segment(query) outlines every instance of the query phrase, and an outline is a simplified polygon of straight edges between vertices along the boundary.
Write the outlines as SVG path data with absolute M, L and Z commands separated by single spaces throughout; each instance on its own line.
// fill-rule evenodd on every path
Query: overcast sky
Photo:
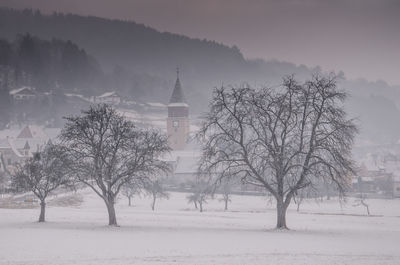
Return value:
M 312 66 L 321 65 L 325 71 L 343 70 L 349 78 L 363 77 L 369 80 L 383 79 L 392 84 L 400 85 L 400 0 L 260 0 L 119 0 L 0 0 L 2 6 L 39 8 L 46 12 L 59 11 L 113 18 L 132 20 L 165 31 L 184 34 L 192 37 L 212 39 L 230 45 L 237 45 L 247 58 L 277 59 Z

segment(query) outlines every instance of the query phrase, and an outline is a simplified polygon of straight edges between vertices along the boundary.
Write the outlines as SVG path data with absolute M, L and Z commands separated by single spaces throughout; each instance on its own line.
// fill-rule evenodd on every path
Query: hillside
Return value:
M 159 87 L 151 89 L 135 86 L 135 82 L 121 85 L 120 89 L 126 91 L 133 90 L 144 90 L 147 98 L 155 97 L 162 101 L 166 102 L 175 77 L 175 68 L 179 65 L 183 76 L 182 80 L 192 105 L 198 105 L 195 109 L 203 105 L 198 103 L 198 97 L 204 98 L 211 88 L 222 84 L 241 83 L 245 81 L 263 83 L 267 81 L 274 83 L 279 82 L 282 75 L 292 73 L 305 74 L 310 71 L 305 67 L 297 67 L 293 64 L 273 62 L 266 63 L 262 61 L 247 61 L 237 47 L 229 47 L 213 41 L 194 39 L 179 35 L 155 30 L 138 23 L 116 20 L 112 20 L 95 17 L 85 17 L 76 15 L 55 13 L 49 16 L 43 15 L 38 11 L 26 10 L 21 11 L 3 8 L 0 11 L 0 37 L 13 40 L 17 34 L 23 34 L 27 32 L 42 39 L 49 40 L 53 38 L 64 40 L 71 40 L 97 59 L 105 72 L 111 73 L 115 72 L 130 76 L 139 75 L 143 79 L 145 74 L 152 79 L 161 79 L 165 82 L 159 81 L 153 84 Z
M 240 84 L 247 82 L 251 85 L 276 85 L 280 83 L 282 76 L 294 73 L 300 80 L 309 77 L 312 72 L 323 71 L 318 67 L 312 69 L 303 65 L 299 66 L 291 63 L 275 61 L 247 60 L 237 47 L 230 47 L 214 41 L 195 39 L 173 33 L 161 32 L 141 24 L 134 22 L 56 13 L 46 16 L 37 11 L 0 8 L 0 37 L 13 42 L 19 34 L 28 33 L 48 41 L 55 39 L 63 41 L 71 41 L 86 52 L 94 60 L 98 62 L 104 75 L 99 90 L 118 90 L 124 97 L 140 101 L 159 101 L 167 104 L 175 78 L 175 68 L 179 65 L 182 75 L 181 80 L 193 114 L 197 115 L 205 111 L 211 89 L 219 85 Z M 359 118 L 362 136 L 370 142 L 381 142 L 390 143 L 397 142 L 400 129 L 400 88 L 389 85 L 383 81 L 369 82 L 362 80 L 343 80 L 341 85 L 352 94 L 348 106 L 352 116 Z

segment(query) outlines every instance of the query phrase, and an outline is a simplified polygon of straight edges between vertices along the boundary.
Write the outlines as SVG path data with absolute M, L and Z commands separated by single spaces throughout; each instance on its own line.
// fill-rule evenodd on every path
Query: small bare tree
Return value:
M 161 179 L 157 179 L 154 181 L 150 181 L 149 183 L 145 184 L 145 188 L 148 194 L 152 197 L 151 208 L 154 212 L 155 208 L 156 200 L 159 199 L 169 199 L 170 195 L 169 194 L 165 189 L 164 185 Z
M 46 199 L 48 195 L 60 186 L 65 185 L 71 181 L 69 169 L 71 162 L 65 151 L 65 149 L 58 145 L 48 144 L 45 149 L 41 152 L 34 153 L 33 157 L 20 164 L 16 165 L 15 173 L 12 178 L 12 186 L 19 191 L 24 191 L 29 190 L 33 192 L 36 197 L 40 200 L 41 212 L 40 210 L 39 222 L 45 222 L 45 213 Z
M 117 196 L 124 185 L 129 182 L 143 182 L 150 177 L 169 170 L 169 164 L 158 159 L 170 150 L 167 143 L 167 137 L 156 130 L 145 130 L 139 128 L 119 114 L 111 106 L 103 105 L 90 106 L 89 110 L 82 111 L 82 115 L 67 117 L 67 121 L 61 133 L 61 139 L 66 147 L 73 161 L 73 171 L 76 179 L 90 187 L 97 195 L 103 199 L 108 210 L 109 224 L 116 226 L 117 222 L 114 204 Z
M 320 178 L 329 178 L 342 193 L 350 183 L 350 174 L 353 170 L 353 163 L 351 159 L 351 148 L 357 129 L 352 120 L 348 120 L 342 104 L 346 97 L 346 93 L 337 88 L 336 76 L 332 75 L 327 77 L 316 75 L 310 80 L 301 85 L 291 76 L 285 78 L 281 87 L 275 88 L 265 88 L 257 90 L 248 87 L 215 89 L 210 110 L 207 115 L 198 136 L 205 142 L 201 164 L 201 171 L 221 171 L 220 178 L 236 175 L 246 183 L 263 188 L 276 199 L 277 207 L 277 229 L 287 229 L 286 220 L 286 210 L 297 191 L 309 186 L 313 186 Z
M 195 181 L 191 183 L 191 193 L 187 197 L 188 202 L 190 203 L 194 203 L 196 209 L 199 209 L 200 212 L 203 212 L 203 206 L 211 196 L 213 192 L 213 188 L 210 184 L 209 181 L 206 181 L 205 178 L 199 175 L 200 176 L 197 176 Z
M 122 195 L 123 195 L 128 198 L 128 206 L 131 206 L 132 204 L 132 197 L 135 195 L 140 194 L 140 188 L 137 183 L 128 182 L 122 186 L 121 191 Z
M 228 178 L 224 178 L 223 180 L 222 178 L 219 188 L 220 193 L 221 191 L 222 199 L 219 200 L 224 202 L 224 210 L 227 211 L 228 209 L 228 205 L 231 201 L 232 189 L 234 185 L 233 180 L 233 179 Z

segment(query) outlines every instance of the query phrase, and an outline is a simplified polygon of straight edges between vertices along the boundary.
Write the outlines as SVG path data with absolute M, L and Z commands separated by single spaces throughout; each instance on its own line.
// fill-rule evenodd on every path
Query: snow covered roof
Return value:
M 115 96 L 119 97 L 119 96 L 116 91 L 111 91 L 113 92 L 107 92 L 97 97 L 98 98 L 100 98 L 113 97 L 111 96 L 115 97 Z
M 165 104 L 157 102 L 147 102 L 146 104 L 151 107 L 155 107 L 164 108 L 167 106 Z
M 70 93 L 66 93 L 64 94 L 66 97 L 75 98 L 73 97 L 78 98 L 79 98 L 83 100 L 91 102 L 90 101 L 90 99 L 89 99 L 84 96 L 80 94 Z
M 20 94 L 29 95 L 35 95 L 34 91 L 33 93 L 33 88 L 25 86 L 17 89 L 14 89 L 9 92 L 11 96 L 12 95 Z
M 188 107 L 188 104 L 186 103 L 181 102 L 179 103 L 172 103 L 168 104 L 168 107 Z

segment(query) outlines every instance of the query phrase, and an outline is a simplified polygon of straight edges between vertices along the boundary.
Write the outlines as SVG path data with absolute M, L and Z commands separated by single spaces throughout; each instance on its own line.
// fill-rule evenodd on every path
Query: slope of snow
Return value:
M 38 209 L 0 209 L 0 264 L 94 264 L 98 265 L 119 264 L 230 264 L 328 264 L 400 264 L 400 200 L 368 200 L 373 217 L 362 216 L 366 212 L 362 206 L 354 207 L 352 198 L 345 204 L 341 205 L 335 200 L 320 202 L 308 201 L 302 204 L 298 214 L 294 204 L 288 213 L 288 224 L 291 231 L 274 231 L 275 212 L 273 203 L 262 197 L 252 196 L 234 196 L 228 212 L 222 211 L 224 204 L 216 199 L 205 205 L 206 212 L 200 213 L 193 210 L 193 205 L 187 204 L 186 199 L 187 193 L 172 193 L 170 200 L 158 201 L 155 212 L 150 211 L 150 199 L 134 197 L 133 207 L 128 207 L 126 198 L 120 197 L 117 206 L 117 218 L 121 227 L 108 227 L 106 209 L 102 200 L 88 190 L 81 192 L 84 199 L 83 205 L 72 207 L 47 207 L 47 223 L 37 223 Z

